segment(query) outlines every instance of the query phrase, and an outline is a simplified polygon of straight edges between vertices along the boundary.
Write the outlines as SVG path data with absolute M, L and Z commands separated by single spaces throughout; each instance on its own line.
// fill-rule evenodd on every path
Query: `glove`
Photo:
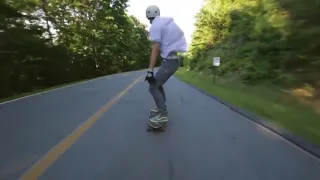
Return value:
M 149 70 L 147 73 L 146 78 L 145 76 L 145 81 L 148 81 L 149 84 L 151 84 L 155 82 L 154 73 L 154 72 Z

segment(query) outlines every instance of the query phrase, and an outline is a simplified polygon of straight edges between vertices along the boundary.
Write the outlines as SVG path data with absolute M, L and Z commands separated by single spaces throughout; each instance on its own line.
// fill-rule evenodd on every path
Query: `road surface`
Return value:
M 145 71 L 135 71 L 100 78 L 87 82 L 2 104 L 0 108 L 0 180 L 20 179 L 63 180 L 98 180 L 102 179 L 119 180 L 248 180 L 320 180 L 320 161 L 283 139 L 231 110 L 222 104 L 192 88 L 180 81 L 175 77 L 171 77 L 164 87 L 167 94 L 170 121 L 167 132 L 163 133 L 146 132 L 147 119 L 150 109 L 154 107 L 154 103 L 148 91 L 148 84 L 142 79 L 134 81 L 145 74 Z

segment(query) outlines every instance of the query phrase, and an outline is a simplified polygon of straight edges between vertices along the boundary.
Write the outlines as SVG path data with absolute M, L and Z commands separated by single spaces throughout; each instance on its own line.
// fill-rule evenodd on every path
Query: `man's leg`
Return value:
M 154 100 L 157 108 L 154 112 L 165 111 L 166 111 L 166 107 L 165 100 L 160 87 L 162 87 L 162 86 L 170 76 L 168 77 L 164 76 L 163 73 L 163 67 L 160 67 L 156 75 L 155 74 L 155 79 L 156 79 L 155 83 L 149 85 L 149 91 L 153 97 Z
M 159 90 L 164 100 L 165 103 L 166 101 L 166 97 L 163 86 L 161 86 L 160 85 Z M 156 109 L 151 109 L 152 112 L 157 113 L 159 112 L 158 108 L 154 108 Z
M 166 97 L 163 86 L 161 86 L 159 87 L 160 93 L 161 93 L 164 100 L 166 103 Z
M 166 102 L 165 104 L 166 98 L 164 92 L 163 85 L 175 72 L 179 67 L 179 61 L 177 60 L 171 60 L 167 61 L 163 61 L 163 62 L 158 71 L 155 75 L 155 83 L 150 85 L 149 87 L 149 91 L 153 97 L 156 104 L 159 112 L 158 115 L 150 119 L 151 122 L 167 122 L 168 120 L 167 113 L 167 109 Z

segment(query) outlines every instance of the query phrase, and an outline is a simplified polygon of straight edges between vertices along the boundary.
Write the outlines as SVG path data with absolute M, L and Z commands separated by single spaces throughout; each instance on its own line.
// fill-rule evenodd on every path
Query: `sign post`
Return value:
M 213 62 L 214 76 L 214 84 L 216 81 L 217 68 L 220 66 L 220 57 L 213 57 Z

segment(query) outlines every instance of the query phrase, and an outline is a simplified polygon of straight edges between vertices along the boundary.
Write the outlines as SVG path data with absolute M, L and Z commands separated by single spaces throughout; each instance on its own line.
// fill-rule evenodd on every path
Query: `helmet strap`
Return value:
M 148 18 L 148 19 L 150 22 L 151 24 L 155 18 L 156 17 L 150 17 L 152 18 Z

